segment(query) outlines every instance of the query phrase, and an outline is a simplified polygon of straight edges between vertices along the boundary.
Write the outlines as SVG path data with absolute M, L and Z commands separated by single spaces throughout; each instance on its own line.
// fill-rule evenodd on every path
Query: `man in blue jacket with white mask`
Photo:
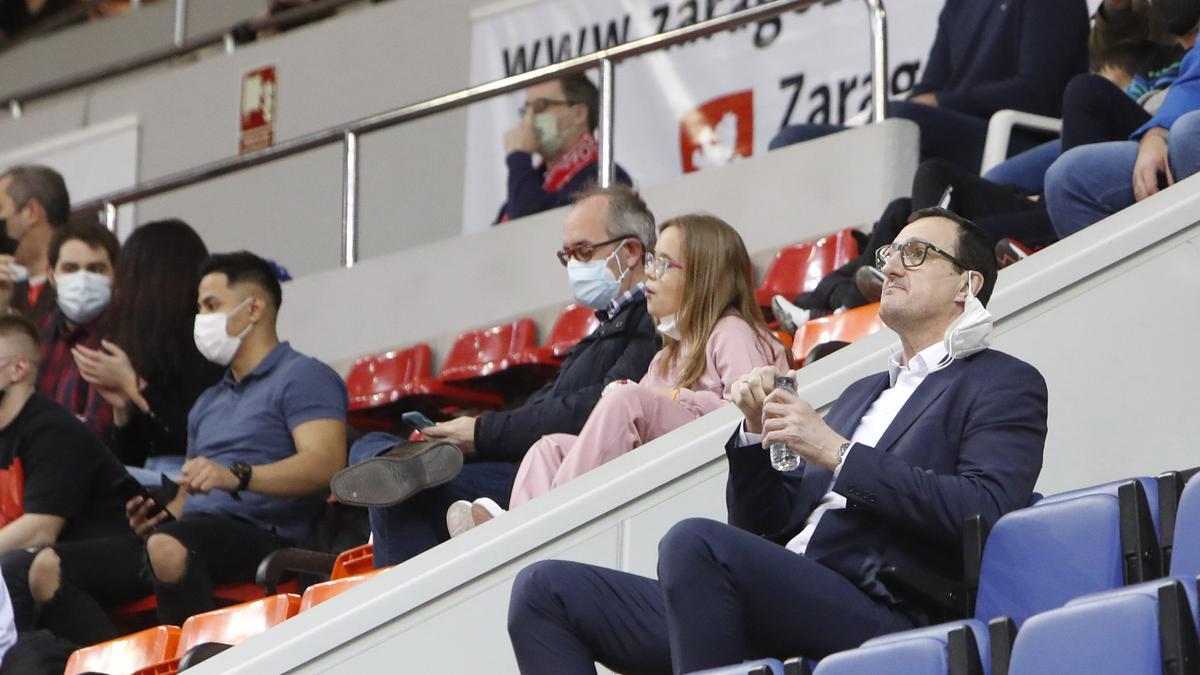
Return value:
M 355 444 L 350 453 L 352 466 L 333 479 L 332 490 L 342 503 L 370 507 L 376 567 L 400 563 L 449 538 L 445 514 L 452 502 L 487 497 L 506 509 L 518 466 L 530 446 L 545 434 L 579 433 L 606 385 L 617 380 L 641 380 L 659 346 L 652 320 L 645 308 L 643 260 L 645 252 L 653 250 L 656 240 L 654 217 L 640 196 L 629 187 L 615 186 L 609 189 L 594 189 L 581 194 L 565 220 L 563 246 L 557 253 L 558 262 L 565 267 L 575 301 L 596 310 L 599 326 L 568 353 L 555 380 L 533 394 L 524 404 L 512 410 L 460 417 L 421 430 L 427 439 L 451 442 L 457 449 L 443 445 L 405 449 L 400 438 L 387 434 L 370 434 Z
M 937 207 L 916 212 L 892 244 L 879 248 L 877 262 L 886 276 L 879 315 L 899 337 L 901 350 L 890 358 L 887 371 L 851 383 L 823 418 L 791 390 L 775 387 L 774 368 L 757 368 L 734 385 L 730 396 L 745 416 L 726 445 L 728 524 L 696 517 L 676 524 L 659 543 L 658 580 L 570 561 L 542 561 L 522 571 L 514 583 L 507 622 L 518 664 L 524 675 L 594 673 L 595 660 L 618 672 L 696 672 L 761 656 L 818 658 L 857 646 L 869 638 L 930 623 L 928 607 L 888 585 L 880 571 L 889 565 L 951 577 L 965 519 L 978 513 L 988 528 L 1004 514 L 1028 504 L 1040 471 L 1047 426 L 1047 390 L 1042 376 L 1031 365 L 987 347 L 992 319 L 984 306 L 996 281 L 996 263 L 990 240 L 977 226 Z M 767 448 L 780 442 L 799 456 L 798 468 L 776 471 Z

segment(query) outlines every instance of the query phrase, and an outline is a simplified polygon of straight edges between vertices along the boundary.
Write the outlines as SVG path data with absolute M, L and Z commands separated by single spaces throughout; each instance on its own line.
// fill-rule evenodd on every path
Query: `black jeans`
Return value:
M 39 607 L 39 624 L 62 637 L 82 646 L 118 637 L 119 633 L 105 609 L 152 594 L 156 596 L 159 618 L 163 623 L 179 625 L 190 616 L 213 609 L 212 585 L 253 582 L 258 565 L 265 556 L 278 549 L 290 545 L 288 541 L 251 523 L 231 517 L 208 514 L 185 514 L 180 520 L 161 524 L 155 533 L 170 535 L 181 542 L 188 551 L 185 574 L 178 582 L 166 583 L 155 578 L 146 554 L 145 541 L 132 534 L 56 545 L 52 548 L 61 560 L 61 585 L 53 598 Z
M 1151 115 L 1114 84 L 1099 75 L 1091 74 L 1080 74 L 1070 80 L 1063 96 L 1063 115 L 1062 148 L 1064 152 L 1080 145 L 1125 140 L 1136 130 L 1151 119 Z

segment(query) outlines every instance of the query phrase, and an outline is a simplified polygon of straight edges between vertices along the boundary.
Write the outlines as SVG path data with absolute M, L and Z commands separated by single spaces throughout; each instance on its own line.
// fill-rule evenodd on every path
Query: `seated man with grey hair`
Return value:
M 565 219 L 563 246 L 557 253 L 558 262 L 565 267 L 575 301 L 595 309 L 600 325 L 569 352 L 555 380 L 533 394 L 524 404 L 512 410 L 460 417 L 421 430 L 432 442 L 405 446 L 400 438 L 387 434 L 369 434 L 354 445 L 350 454 L 352 466 L 339 474 L 332 483 L 333 493 L 344 503 L 370 507 L 371 528 L 374 536 L 374 560 L 377 567 L 398 564 L 450 538 L 445 516 L 450 505 L 460 499 L 490 498 L 506 509 L 516 473 L 525 452 L 541 436 L 553 433 L 579 433 L 606 385 L 617 380 L 640 380 L 658 348 L 654 324 L 645 307 L 643 258 L 656 244 L 655 219 L 638 193 L 624 186 L 582 192 Z
M 67 224 L 70 213 L 70 198 L 64 179 L 59 173 L 49 167 L 37 165 L 12 166 L 0 174 L 0 239 L 5 240 L 0 250 L 0 309 L 13 308 L 36 322 L 56 309 L 55 293 L 46 282 L 49 268 L 49 246 L 55 232 Z

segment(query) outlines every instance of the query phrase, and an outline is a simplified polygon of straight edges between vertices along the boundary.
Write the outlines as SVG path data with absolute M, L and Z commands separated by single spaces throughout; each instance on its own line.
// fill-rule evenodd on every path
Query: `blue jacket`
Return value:
M 518 151 L 507 154 L 506 161 L 508 167 L 507 190 L 507 201 L 501 208 L 494 224 L 500 224 L 504 218 L 513 219 L 571 204 L 575 195 L 590 187 L 598 181 L 598 164 L 593 164 L 582 169 L 557 191 L 549 192 L 543 187 L 546 169 L 544 165 L 534 166 L 531 153 Z M 627 185 L 632 185 L 632 179 L 624 169 L 617 165 L 614 174 L 615 181 Z
M 1153 127 L 1162 127 L 1169 130 L 1178 119 L 1185 114 L 1200 109 L 1200 56 L 1195 49 L 1191 49 L 1185 55 L 1181 63 L 1180 74 L 1168 89 L 1163 104 L 1155 115 L 1130 137 L 1137 140 Z
M 936 93 L 940 106 L 981 117 L 988 117 L 998 110 L 1013 109 L 1057 117 L 1061 115 L 1061 95 L 1072 76 L 1086 71 L 1088 64 L 1087 45 L 1089 22 L 1086 0 L 947 0 L 940 15 L 937 33 L 921 81 L 912 93 Z
M 967 517 L 980 513 L 988 529 L 1004 514 L 1027 505 L 1040 472 L 1047 429 L 1047 388 L 1037 369 L 1000 351 L 986 350 L 927 375 L 874 447 L 855 443 L 847 455 L 833 490 L 847 498 L 847 508 L 825 512 L 810 541 L 805 555 L 834 570 L 877 599 L 890 603 L 896 600 L 876 575 L 890 565 L 953 577 L 960 574 L 962 524 Z M 832 470 L 804 465 L 786 474 L 771 469 L 768 452 L 757 446 L 736 448 L 737 434 L 726 447 L 730 470 L 727 495 L 730 524 L 784 545 L 798 533 L 831 484 Z M 849 439 L 870 406 L 890 383 L 887 372 L 856 381 L 836 400 L 824 421 L 833 429 Z

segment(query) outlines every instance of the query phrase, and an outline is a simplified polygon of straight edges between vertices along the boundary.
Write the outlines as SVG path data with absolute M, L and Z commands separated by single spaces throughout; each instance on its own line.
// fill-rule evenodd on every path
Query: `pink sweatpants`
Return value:
M 599 400 L 578 436 L 569 434 L 552 434 L 544 436 L 529 449 L 520 466 L 510 500 L 511 509 L 695 419 L 697 414 L 676 402 L 655 393 L 646 386 L 629 385 L 616 388 Z

